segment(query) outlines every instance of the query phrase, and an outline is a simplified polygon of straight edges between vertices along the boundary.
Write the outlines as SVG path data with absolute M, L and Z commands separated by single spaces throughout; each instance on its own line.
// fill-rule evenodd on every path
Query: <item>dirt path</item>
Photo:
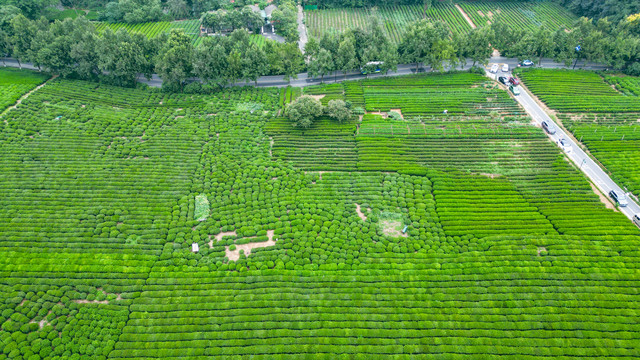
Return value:
M 6 109 L 1 113 L 0 112 L 0 117 L 2 117 L 11 110 L 14 109 L 33 93 L 43 87 L 50 81 L 58 77 L 58 75 L 54 75 L 53 77 L 47 80 L 40 85 L 25 94 L 18 99 L 15 104 L 11 106 Z M 7 120 L 5 118 L 4 120 L 5 124 L 7 124 Z
M 367 216 L 361 211 L 361 209 L 360 205 L 356 203 L 356 211 L 358 215 L 361 219 L 362 221 L 366 221 L 367 220 Z
M 230 250 L 228 245 L 225 250 L 226 255 L 230 261 L 237 261 L 240 256 L 240 250 L 244 250 L 245 256 L 249 256 L 252 249 L 273 246 L 276 244 L 276 240 L 273 240 L 274 234 L 274 230 L 268 230 L 267 232 L 268 242 L 249 243 L 245 244 L 237 245 L 235 250 Z
M 470 26 L 474 29 L 478 27 L 473 23 L 473 22 L 471 19 L 458 4 L 456 4 L 454 5 L 461 14 L 466 20 Z
M 590 180 L 589 183 L 595 194 L 596 193 L 599 197 L 601 202 L 605 205 L 607 209 L 611 209 L 617 212 L 619 212 L 619 211 L 607 196 L 605 196 Z

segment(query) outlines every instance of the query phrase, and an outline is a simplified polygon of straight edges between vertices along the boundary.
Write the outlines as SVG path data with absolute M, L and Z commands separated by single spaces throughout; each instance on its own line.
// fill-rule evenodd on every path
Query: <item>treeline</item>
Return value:
M 194 48 L 192 38 L 175 28 L 170 34 L 164 33 L 152 40 L 139 33 L 129 33 L 123 28 L 114 33 L 110 28 L 99 34 L 94 25 L 83 17 L 50 23 L 43 19 L 34 21 L 18 14 L 0 28 L 0 55 L 10 55 L 22 62 L 30 62 L 39 68 L 64 77 L 88 80 L 97 80 L 120 86 L 135 86 L 140 75 L 149 78 L 155 72 L 163 78 L 165 88 L 177 91 L 184 90 L 192 77 L 201 78 L 204 84 L 195 83 L 188 89 L 201 90 L 212 90 L 241 80 L 252 81 L 263 75 L 283 74 L 288 78 L 294 78 L 297 73 L 304 71 L 304 59 L 296 43 L 283 44 L 270 41 L 262 48 L 251 42 L 249 33 L 243 29 L 234 31 L 229 37 L 206 37 L 198 48 Z M 202 89 L 203 85 L 211 89 Z
M 384 6 L 405 5 L 424 5 L 425 1 L 431 4 L 433 0 L 304 0 L 302 5 L 315 5 L 322 9 L 329 8 L 343 8 Z
M 640 0 L 560 0 L 560 3 L 576 14 L 580 16 L 591 18 L 596 20 L 607 17 L 612 21 L 618 21 L 624 19 L 630 15 L 640 13 Z
M 139 76 L 149 76 L 155 72 L 164 80 L 163 86 L 174 91 L 212 91 L 233 83 L 255 81 L 262 75 L 284 75 L 287 80 L 306 70 L 310 76 L 322 78 L 333 72 L 345 73 L 356 70 L 388 72 L 396 69 L 398 63 L 424 64 L 434 70 L 442 70 L 449 66 L 487 64 L 495 47 L 503 56 L 539 61 L 543 58 L 550 58 L 567 65 L 577 60 L 608 64 L 611 68 L 632 75 L 640 75 L 640 16 L 611 23 L 606 19 L 594 21 L 583 18 L 571 28 L 552 31 L 543 26 L 534 31 L 513 29 L 499 20 L 486 27 L 474 29 L 463 35 L 452 35 L 445 23 L 422 19 L 409 25 L 399 45 L 395 45 L 386 37 L 381 21 L 374 15 L 368 19 L 365 28 L 350 29 L 341 33 L 329 32 L 319 39 L 311 38 L 306 45 L 304 57 L 294 42 L 284 44 L 268 41 L 261 47 L 252 42 L 246 29 L 235 30 L 230 36 L 206 37 L 198 48 L 194 47 L 192 39 L 178 30 L 150 40 L 140 34 L 129 34 L 125 30 L 97 32 L 94 25 L 82 17 L 73 20 L 57 21 L 50 24 L 45 20 L 29 20 L 21 14 L 8 19 L 0 17 L 0 54 L 13 56 L 20 61 L 28 61 L 45 70 L 66 77 L 102 81 L 123 86 L 134 86 Z M 578 44 L 582 50 L 576 51 Z

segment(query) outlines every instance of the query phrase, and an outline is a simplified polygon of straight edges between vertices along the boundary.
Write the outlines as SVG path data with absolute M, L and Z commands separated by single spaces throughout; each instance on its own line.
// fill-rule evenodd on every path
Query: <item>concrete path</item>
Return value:
M 304 48 L 306 44 L 308 41 L 307 31 L 306 27 L 304 23 L 304 16 L 303 9 L 301 5 L 298 5 L 298 16 L 297 20 L 298 24 L 298 30 L 300 38 L 299 42 L 299 48 L 304 54 Z

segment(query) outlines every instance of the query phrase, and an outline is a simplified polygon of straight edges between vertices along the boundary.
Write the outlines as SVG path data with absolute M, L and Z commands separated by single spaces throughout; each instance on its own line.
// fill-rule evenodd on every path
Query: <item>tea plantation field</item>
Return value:
M 336 30 L 341 31 L 355 27 L 365 28 L 369 17 L 373 13 L 371 9 L 360 8 L 346 9 L 334 9 L 310 10 L 305 11 L 305 22 L 308 28 L 309 35 L 320 38 L 324 32 Z M 412 22 L 423 18 L 423 7 L 418 5 L 396 5 L 379 7 L 375 12 L 381 19 L 387 36 L 395 43 L 399 43 L 406 27 Z M 447 23 L 451 31 L 457 33 L 464 33 L 472 29 L 462 15 L 452 4 L 436 2 L 427 12 L 427 17 Z
M 571 27 L 578 18 L 569 11 L 557 3 L 550 1 L 515 2 L 509 1 L 467 1 L 458 3 L 464 11 L 472 20 L 476 26 L 483 26 L 491 23 L 495 21 L 501 20 L 508 24 L 511 28 L 521 30 L 534 30 L 542 25 L 554 31 L 558 29 Z
M 640 99 L 638 95 L 640 87 L 640 81 L 634 77 L 602 76 L 596 73 L 587 71 L 573 72 L 545 70 L 522 71 L 522 78 L 530 89 L 551 108 L 558 111 L 558 118 L 570 132 L 588 148 L 592 155 L 610 171 L 614 180 L 621 183 L 636 195 L 640 196 Z M 555 86 L 547 86 L 550 80 Z M 581 94 L 578 97 L 572 94 Z
M 0 119 L 0 359 L 432 359 L 480 359 L 640 358 L 640 251 L 640 231 L 621 214 L 605 208 L 588 182 L 503 91 L 477 74 L 453 73 L 345 83 L 300 89 L 238 88 L 207 96 L 119 88 L 78 81 L 53 79 Z M 305 131 L 293 128 L 282 115 L 284 106 L 302 94 L 349 99 L 366 113 L 342 124 L 324 117 Z M 391 110 L 403 115 L 396 121 L 387 116 Z

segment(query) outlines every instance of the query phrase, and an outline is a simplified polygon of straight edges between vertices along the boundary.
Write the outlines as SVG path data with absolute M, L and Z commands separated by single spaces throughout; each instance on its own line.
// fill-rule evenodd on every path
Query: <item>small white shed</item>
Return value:
M 192 252 L 197 253 L 199 252 L 199 247 L 198 243 L 193 243 L 192 246 Z

